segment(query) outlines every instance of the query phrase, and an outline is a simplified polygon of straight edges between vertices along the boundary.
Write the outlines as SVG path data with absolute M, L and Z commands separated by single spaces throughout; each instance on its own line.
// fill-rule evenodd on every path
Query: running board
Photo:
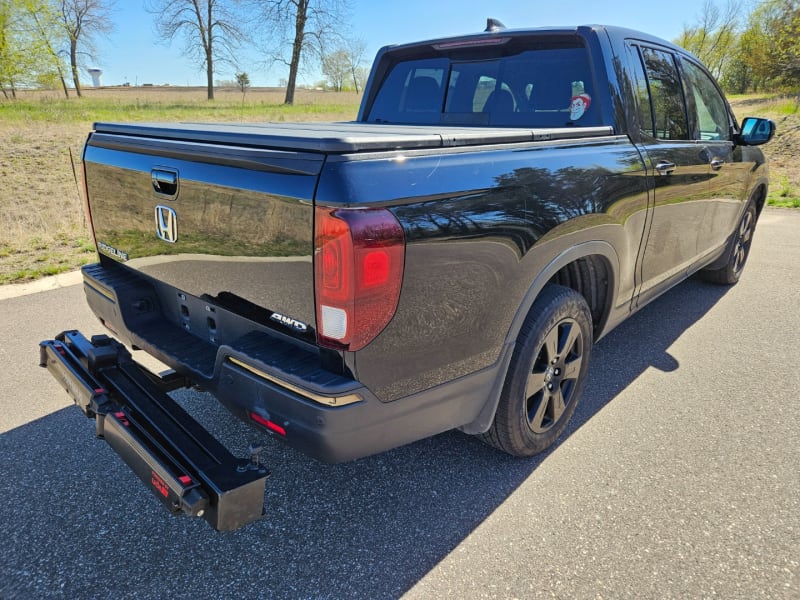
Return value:
M 237 459 L 165 392 L 189 383 L 179 376 L 159 377 L 135 362 L 123 345 L 105 335 L 95 336 L 89 340 L 77 331 L 68 331 L 40 343 L 40 366 L 46 367 L 88 417 L 95 419 L 97 437 L 104 439 L 173 514 L 202 517 L 218 531 L 234 530 L 260 518 L 263 513 L 264 492 L 268 471 L 259 464 L 259 447 L 251 447 L 250 459 Z

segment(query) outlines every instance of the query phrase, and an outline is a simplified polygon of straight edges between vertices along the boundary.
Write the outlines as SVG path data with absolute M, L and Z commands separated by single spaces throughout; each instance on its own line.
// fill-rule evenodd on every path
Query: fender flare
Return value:
M 613 246 L 605 241 L 594 240 L 580 243 L 570 247 L 552 259 L 542 271 L 537 274 L 522 301 L 515 315 L 504 342 L 497 365 L 497 375 L 490 394 L 477 418 L 471 422 L 459 428 L 463 432 L 469 434 L 483 433 L 489 429 L 494 418 L 505 382 L 506 376 L 521 328 L 539 294 L 548 282 L 565 266 L 581 258 L 596 255 L 604 257 L 608 263 L 609 288 L 611 293 L 601 321 L 597 324 L 596 331 L 601 331 L 607 321 L 609 312 L 617 297 L 619 281 L 619 258 Z

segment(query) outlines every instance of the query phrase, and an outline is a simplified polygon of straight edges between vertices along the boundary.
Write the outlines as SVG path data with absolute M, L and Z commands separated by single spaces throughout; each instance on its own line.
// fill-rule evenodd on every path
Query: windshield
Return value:
M 587 51 L 584 47 L 542 47 L 488 60 L 459 60 L 447 57 L 424 58 L 399 62 L 392 67 L 374 101 L 366 120 L 377 123 L 473 125 L 520 127 L 536 127 L 593 126 L 599 124 L 599 111 L 593 104 L 593 85 Z

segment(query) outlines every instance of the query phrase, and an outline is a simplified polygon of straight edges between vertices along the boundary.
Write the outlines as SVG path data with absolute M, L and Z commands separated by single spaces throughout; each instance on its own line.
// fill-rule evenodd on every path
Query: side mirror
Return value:
M 774 122 L 768 119 L 753 117 L 746 117 L 742 123 L 741 132 L 735 136 L 735 141 L 741 145 L 748 145 L 752 146 L 759 145 L 769 142 L 774 135 L 776 126 Z

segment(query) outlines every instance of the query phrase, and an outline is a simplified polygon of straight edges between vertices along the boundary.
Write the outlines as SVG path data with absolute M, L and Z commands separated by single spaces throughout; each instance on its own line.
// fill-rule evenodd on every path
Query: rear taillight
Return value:
M 385 327 L 394 315 L 399 298 L 404 268 L 405 241 L 402 227 L 389 210 L 383 209 L 341 209 L 317 207 L 315 211 L 315 250 L 314 259 L 317 324 L 319 343 L 323 346 L 354 351 L 361 349 L 373 340 Z

